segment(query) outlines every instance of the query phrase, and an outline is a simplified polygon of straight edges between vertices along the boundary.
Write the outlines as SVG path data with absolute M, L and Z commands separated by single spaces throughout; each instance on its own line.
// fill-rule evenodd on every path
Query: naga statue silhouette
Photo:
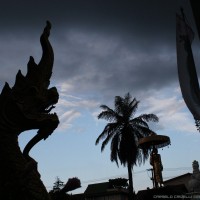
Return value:
M 21 71 L 19 70 L 16 76 L 16 80 L 14 85 L 11 89 L 7 82 L 5 84 L 0 95 L 0 199 L 5 200 L 50 200 L 50 196 L 40 178 L 40 175 L 37 169 L 37 162 L 28 155 L 33 146 L 43 139 L 45 140 L 57 127 L 60 122 L 56 113 L 50 113 L 54 106 L 58 102 L 59 96 L 56 87 L 49 88 L 50 80 L 52 73 L 54 58 L 53 50 L 48 38 L 50 34 L 51 25 L 48 21 L 40 38 L 43 53 L 40 62 L 36 64 L 33 57 L 31 57 L 27 65 L 27 72 L 26 76 L 22 75 Z M 18 137 L 21 132 L 33 129 L 38 129 L 37 135 L 29 141 L 22 152 L 18 144 Z M 76 183 L 75 188 L 80 187 L 80 181 L 76 178 L 69 179 L 73 184 Z

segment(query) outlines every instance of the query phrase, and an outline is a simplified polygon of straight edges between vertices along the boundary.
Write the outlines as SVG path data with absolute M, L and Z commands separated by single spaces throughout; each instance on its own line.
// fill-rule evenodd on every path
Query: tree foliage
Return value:
M 138 108 L 139 101 L 132 97 L 128 92 L 124 97 L 116 96 L 114 103 L 114 110 L 105 105 L 101 105 L 100 107 L 103 111 L 98 115 L 98 119 L 104 119 L 108 121 L 108 123 L 105 127 L 101 134 L 100 134 L 96 140 L 96 146 L 102 139 L 103 141 L 101 147 L 101 151 L 103 151 L 108 143 L 111 142 L 111 147 L 110 145 L 111 152 L 110 157 L 111 161 L 115 161 L 118 166 L 120 160 L 122 165 L 127 166 L 128 162 L 132 167 L 137 164 L 142 165 L 148 157 L 149 153 L 149 149 L 139 149 L 137 145 L 139 140 L 144 137 L 150 134 L 155 132 L 149 128 L 148 122 L 158 122 L 158 117 L 154 114 L 142 114 L 136 117 L 135 114 Z

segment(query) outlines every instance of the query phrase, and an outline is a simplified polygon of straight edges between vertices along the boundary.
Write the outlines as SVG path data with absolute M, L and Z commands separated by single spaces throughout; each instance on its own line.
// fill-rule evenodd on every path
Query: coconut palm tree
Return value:
M 139 102 L 134 97 L 133 100 L 131 96 L 128 92 L 124 97 L 116 96 L 114 104 L 114 110 L 105 105 L 99 106 L 104 110 L 98 115 L 98 119 L 104 119 L 109 121 L 102 132 L 99 136 L 96 141 L 96 146 L 102 139 L 103 141 L 101 147 L 101 151 L 103 151 L 106 145 L 111 141 L 111 151 L 110 158 L 113 163 L 114 160 L 118 166 L 118 159 L 122 165 L 128 167 L 129 187 L 130 200 L 134 198 L 133 186 L 132 173 L 133 166 L 138 164 L 140 165 L 145 162 L 149 155 L 149 149 L 139 149 L 137 145 L 139 139 L 149 135 L 151 133 L 155 133 L 148 127 L 148 122 L 152 121 L 153 122 L 158 122 L 158 117 L 153 114 L 143 114 L 137 117 L 134 117 L 136 111 L 138 107 Z

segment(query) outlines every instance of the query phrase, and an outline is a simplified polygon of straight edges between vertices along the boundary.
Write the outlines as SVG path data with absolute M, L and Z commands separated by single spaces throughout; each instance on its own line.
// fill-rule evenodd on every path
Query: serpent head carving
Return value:
M 40 38 L 40 42 L 41 44 L 43 53 L 40 62 L 36 64 L 33 57 L 31 56 L 27 65 L 27 73 L 24 77 L 20 70 L 19 70 L 16 76 L 15 84 L 11 89 L 7 83 L 6 83 L 1 93 L 0 98 L 1 107 L 0 110 L 0 123 L 2 128 L 11 134 L 19 134 L 24 131 L 35 129 L 38 129 L 38 133 L 27 145 L 24 150 L 24 155 L 28 155 L 28 153 L 33 146 L 42 139 L 45 139 L 55 130 L 59 123 L 58 117 L 56 113 L 50 113 L 58 101 L 59 97 L 56 87 L 49 88 L 50 80 L 52 73 L 54 58 L 53 50 L 48 38 L 49 38 L 51 25 L 48 21 Z

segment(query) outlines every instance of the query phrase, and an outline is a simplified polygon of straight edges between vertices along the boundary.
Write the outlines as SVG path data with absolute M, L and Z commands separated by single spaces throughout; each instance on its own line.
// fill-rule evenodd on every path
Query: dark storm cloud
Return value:
M 36 61 L 39 61 L 41 51 L 39 43 L 39 36 L 46 20 L 49 19 L 53 25 L 52 33 L 50 38 L 55 51 L 55 61 L 53 78 L 59 82 L 64 81 L 73 86 L 75 92 L 99 91 L 101 93 L 105 92 L 114 94 L 119 91 L 127 91 L 156 88 L 159 89 L 177 81 L 176 68 L 175 41 L 175 13 L 181 4 L 186 7 L 186 11 L 191 18 L 191 14 L 187 10 L 189 3 L 182 0 L 176 1 L 172 0 L 168 1 L 153 0 L 149 1 L 145 0 L 130 1 L 102 0 L 93 0 L 41 1 L 38 0 L 29 2 L 25 1 L 12 2 L 8 0 L 1 4 L 0 17 L 0 25 L 2 29 L 0 32 L 0 39 L 1 45 L 0 49 L 1 57 L 0 61 L 1 69 L 1 81 L 8 81 L 13 80 L 18 69 L 22 69 L 26 74 L 26 64 L 30 55 L 36 56 Z
M 41 1 L 37 0 L 29 2 L 27 1 L 21 1 L 15 2 L 8 0 L 1 3 L 0 14 L 0 24 L 5 28 L 3 29 L 16 28 L 21 29 L 29 26 L 33 29 L 47 19 L 51 20 L 57 26 L 65 26 L 69 27 L 72 26 L 93 29 L 111 31 L 120 33 L 124 31 L 133 33 L 139 33 L 145 35 L 147 30 L 149 35 L 154 35 L 156 31 L 163 29 L 169 33 L 171 22 L 174 18 L 174 13 L 177 9 L 180 3 L 185 1 L 174 1 L 172 0 L 168 1 L 150 0 L 152 1 L 144 0 L 141 1 L 137 0 L 134 1 L 130 0 L 83 0 L 85 1 L 79 0 Z
M 32 30 L 44 21 L 48 19 L 56 26 L 77 27 L 100 30 L 104 30 L 114 32 L 116 31 L 119 34 L 125 32 L 141 34 L 145 37 L 148 30 L 148 35 L 155 35 L 156 31 L 162 31 L 167 33 L 171 32 L 169 28 L 173 26 L 171 23 L 174 19 L 175 13 L 182 1 L 187 6 L 189 5 L 183 0 L 174 1 L 172 0 L 168 1 L 150 0 L 152 1 L 144 0 L 83 0 L 61 0 L 57 1 L 53 0 L 49 1 L 43 1 L 37 0 L 29 2 L 30 1 L 19 1 L 15 2 L 8 0 L 1 3 L 0 14 L 0 25 L 5 28 L 1 30 L 18 29 L 22 29 L 26 27 L 32 28 Z
M 67 80 L 74 84 L 80 85 L 80 89 L 90 90 L 95 88 L 101 90 L 115 91 L 118 89 L 129 90 L 133 88 L 140 89 L 147 87 L 155 87 L 160 88 L 168 82 L 174 81 L 176 74 L 175 44 L 171 46 L 167 44 L 159 45 L 151 42 L 141 45 L 144 41 L 140 38 L 135 37 L 135 43 L 133 39 L 132 45 L 123 38 L 107 34 L 106 38 L 102 34 L 87 32 L 77 33 L 75 30 L 70 33 L 66 34 L 69 40 L 66 44 L 68 48 L 59 49 L 57 53 L 63 55 L 61 60 L 57 60 L 57 65 L 62 66 L 63 71 L 55 72 L 58 76 L 64 80 Z M 62 43 L 58 46 L 62 47 Z M 76 37 L 76 40 L 72 39 Z

